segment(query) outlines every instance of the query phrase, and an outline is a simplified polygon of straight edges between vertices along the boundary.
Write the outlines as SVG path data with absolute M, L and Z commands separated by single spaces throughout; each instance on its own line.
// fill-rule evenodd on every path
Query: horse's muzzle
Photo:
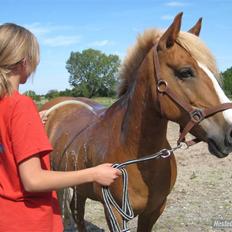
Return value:
M 227 156 L 228 154 L 232 152 L 232 126 L 230 125 L 227 129 L 226 131 L 223 139 L 216 138 L 216 137 L 208 139 L 208 148 L 211 154 L 212 154 L 219 158 L 223 158 Z
M 219 158 L 223 158 L 227 156 L 228 156 L 229 152 L 224 150 L 215 140 L 211 139 L 209 139 L 208 142 L 208 149 L 211 154 L 214 155 Z
M 225 145 L 228 147 L 232 147 L 232 126 L 229 126 L 229 128 L 227 130 L 225 138 Z

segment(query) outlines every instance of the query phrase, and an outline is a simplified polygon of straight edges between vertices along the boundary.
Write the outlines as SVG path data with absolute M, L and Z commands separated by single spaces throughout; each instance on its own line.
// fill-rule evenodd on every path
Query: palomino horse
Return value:
M 221 158 L 227 156 L 232 150 L 232 114 L 231 105 L 218 84 L 218 73 L 214 58 L 198 36 L 201 28 L 201 19 L 187 32 L 180 32 L 182 13 L 176 16 L 173 22 L 165 32 L 158 30 L 150 30 L 139 36 L 136 45 L 132 48 L 124 62 L 120 75 L 121 83 L 119 90 L 119 99 L 112 106 L 107 109 L 89 99 L 79 98 L 62 98 L 54 100 L 46 104 L 42 109 L 47 109 L 59 102 L 66 100 L 75 100 L 51 112 L 47 122 L 46 128 L 54 148 L 51 158 L 54 169 L 65 170 L 78 170 L 98 165 L 105 162 L 118 163 L 139 158 L 156 152 L 164 148 L 171 148 L 166 137 L 168 120 L 174 121 L 179 124 L 184 134 L 179 141 L 183 141 L 184 135 L 189 131 L 200 140 L 208 143 L 210 153 Z M 174 185 L 176 178 L 176 162 L 173 154 L 166 159 L 156 159 L 133 165 L 128 166 L 129 185 L 128 189 L 130 199 L 134 212 L 138 217 L 137 231 L 144 232 L 151 231 L 154 224 L 163 211 L 167 197 Z M 87 198 L 103 202 L 101 192 L 101 186 L 94 183 L 74 187 L 74 197 L 71 203 L 71 209 L 75 209 L 73 215 L 79 231 L 86 231 L 84 221 L 84 212 L 85 202 Z M 118 178 L 110 188 L 112 194 L 120 206 L 122 197 L 121 189 L 122 181 Z M 116 215 L 120 222 L 120 215 L 115 211 Z M 195 111 L 193 109 L 203 109 Z

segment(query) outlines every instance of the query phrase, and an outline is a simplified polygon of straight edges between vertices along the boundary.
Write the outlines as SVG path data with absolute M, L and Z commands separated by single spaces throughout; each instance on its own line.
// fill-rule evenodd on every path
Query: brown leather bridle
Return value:
M 167 81 L 163 80 L 161 76 L 159 59 L 157 50 L 158 44 L 158 42 L 154 47 L 154 60 L 155 76 L 157 88 L 157 94 L 160 107 L 161 115 L 164 115 L 162 105 L 160 99 L 162 96 L 166 95 L 176 103 L 182 108 L 189 114 L 190 119 L 183 129 L 180 129 L 180 133 L 179 137 L 177 141 L 177 145 L 183 142 L 187 144 L 187 146 L 190 146 L 201 141 L 198 137 L 194 139 L 189 141 L 185 141 L 185 138 L 186 134 L 190 132 L 192 128 L 198 124 L 203 120 L 219 112 L 232 108 L 232 103 L 223 103 L 218 105 L 214 107 L 201 109 L 200 108 L 196 108 L 192 106 L 187 102 L 182 100 L 179 96 L 177 96 L 174 92 L 168 85 Z

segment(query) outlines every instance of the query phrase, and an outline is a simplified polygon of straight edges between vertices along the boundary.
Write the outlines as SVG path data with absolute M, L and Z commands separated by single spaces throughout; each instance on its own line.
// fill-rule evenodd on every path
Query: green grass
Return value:
M 107 107 L 111 106 L 117 99 L 116 98 L 106 97 L 96 97 L 92 98 L 92 100 Z M 37 102 L 36 100 L 36 103 L 39 109 L 44 103 L 46 103 L 48 100 L 46 98 L 42 98 L 41 100 Z
M 36 104 L 39 110 L 41 108 L 43 104 L 45 104 L 48 100 L 44 97 L 43 97 L 39 100 L 41 101 L 35 101 Z
M 91 99 L 95 101 L 96 101 L 96 102 L 101 104 L 107 107 L 111 106 L 117 99 L 116 98 L 104 97 L 95 97 Z

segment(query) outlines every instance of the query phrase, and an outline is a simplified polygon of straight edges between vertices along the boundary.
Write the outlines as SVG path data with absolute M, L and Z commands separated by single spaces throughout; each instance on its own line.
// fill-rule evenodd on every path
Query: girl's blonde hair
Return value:
M 7 94 L 12 94 L 12 87 L 8 78 L 12 72 L 20 62 L 26 62 L 28 67 L 28 71 L 29 75 L 35 72 L 37 66 L 39 62 L 39 46 L 36 38 L 30 31 L 23 27 L 12 23 L 8 23 L 0 25 L 0 99 Z

